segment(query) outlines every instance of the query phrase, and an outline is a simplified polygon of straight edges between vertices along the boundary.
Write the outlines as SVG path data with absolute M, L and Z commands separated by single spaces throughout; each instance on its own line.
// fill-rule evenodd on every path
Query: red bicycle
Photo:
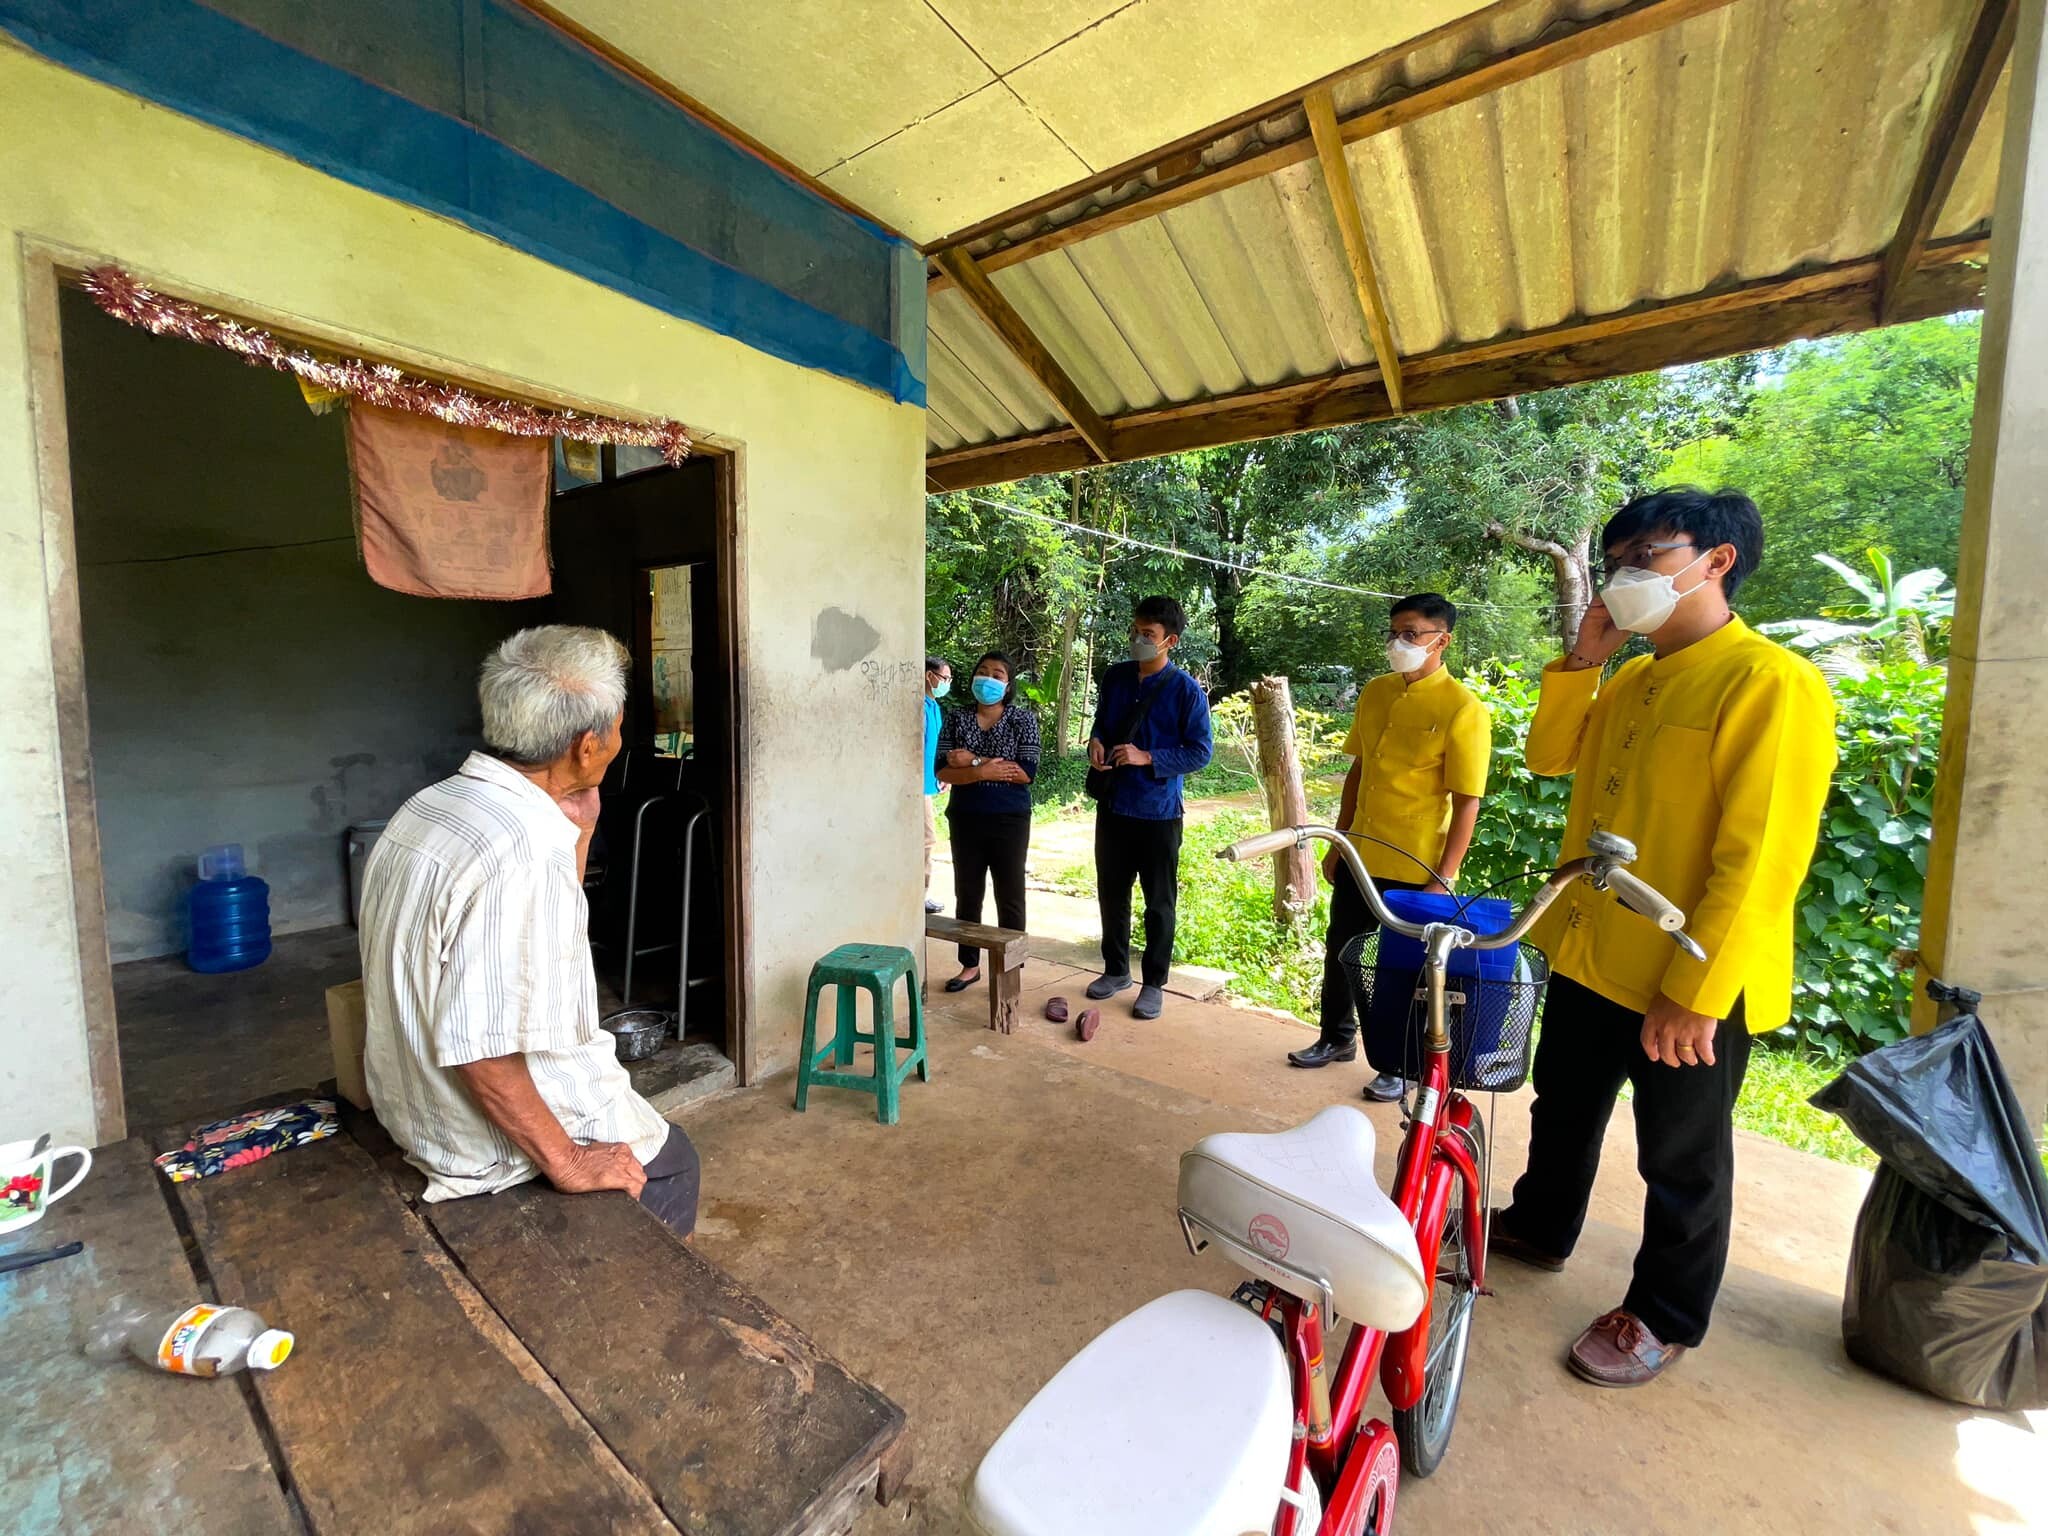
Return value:
M 1420 983 L 1399 996 L 1421 1006 L 1423 1061 L 1391 1199 L 1377 1187 L 1372 1121 L 1350 1105 L 1331 1106 L 1297 1128 L 1270 1134 L 1223 1133 L 1204 1138 L 1180 1159 L 1179 1218 L 1191 1252 L 1214 1246 L 1255 1277 L 1227 1299 L 1200 1289 L 1174 1292 L 1137 1309 L 1094 1339 L 1040 1390 L 992 1446 L 974 1478 L 972 1516 L 990 1536 L 1387 1536 L 1401 1472 L 1427 1477 L 1445 1457 L 1461 1393 L 1474 1307 L 1485 1286 L 1488 1150 L 1482 1117 L 1457 1083 L 1480 1086 L 1499 1079 L 1503 1044 L 1489 1036 L 1487 1070 L 1463 1056 L 1453 1074 L 1453 1042 L 1486 984 L 1447 986 L 1453 952 L 1510 948 L 1573 880 L 1609 890 L 1697 956 L 1680 911 L 1626 869 L 1636 852 L 1626 840 L 1600 833 L 1498 932 L 1483 935 L 1455 922 L 1413 922 L 1391 911 L 1348 840 L 1329 827 L 1303 825 L 1257 836 L 1220 850 L 1218 857 L 1245 862 L 1319 839 L 1339 849 L 1383 930 L 1422 942 Z M 1508 1034 L 1509 1076 L 1525 1074 L 1534 1000 L 1519 1035 Z M 1340 1317 L 1354 1325 L 1333 1374 L 1325 1368 L 1325 1344 Z M 1375 1377 L 1388 1398 L 1393 1423 L 1362 1416 Z

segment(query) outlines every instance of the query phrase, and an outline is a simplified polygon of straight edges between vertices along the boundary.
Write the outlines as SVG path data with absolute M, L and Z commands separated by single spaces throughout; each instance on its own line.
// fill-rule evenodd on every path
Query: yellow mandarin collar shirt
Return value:
M 1568 672 L 1555 662 L 1542 674 L 1540 703 L 1526 742 L 1527 767 L 1539 775 L 1576 775 L 1560 859 L 1583 855 L 1590 832 L 1605 829 L 1632 840 L 1640 854 L 1632 870 L 1688 913 L 1688 930 L 1708 953 L 1705 964 L 1688 958 L 1648 921 L 1580 881 L 1559 898 L 1531 935 L 1558 972 L 1635 1011 L 1645 1011 L 1659 993 L 1699 1013 L 1725 1019 L 1741 997 L 1752 1033 L 1777 1028 L 1790 1017 L 1795 903 L 1810 863 L 1836 757 L 1833 698 L 1813 664 L 1733 619 L 1723 629 L 1667 657 L 1635 657 L 1603 684 L 1599 668 Z
M 1410 685 L 1396 672 L 1378 676 L 1362 687 L 1343 751 L 1359 760 L 1361 776 L 1357 809 L 1348 832 L 1394 844 L 1413 859 L 1378 842 L 1360 841 L 1356 845 L 1369 872 L 1376 878 L 1420 885 L 1430 878 L 1423 865 L 1435 870 L 1442 855 L 1452 808 L 1451 794 L 1484 795 L 1491 744 L 1489 711 L 1467 687 L 1441 666 Z

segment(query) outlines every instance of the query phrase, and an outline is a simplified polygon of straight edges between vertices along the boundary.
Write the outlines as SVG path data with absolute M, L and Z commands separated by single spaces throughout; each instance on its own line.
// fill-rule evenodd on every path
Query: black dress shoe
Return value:
M 945 983 L 943 989 L 946 993 L 958 993 L 974 985 L 981 979 L 978 974 L 972 977 L 966 977 L 956 976 Z
M 1349 1062 L 1357 1059 L 1357 1041 L 1337 1041 L 1326 1037 L 1320 1039 L 1310 1046 L 1288 1053 L 1287 1060 L 1291 1066 L 1301 1068 L 1318 1068 L 1335 1063 Z
M 1501 1221 L 1502 1211 L 1496 1210 L 1491 1215 L 1488 1226 L 1488 1254 L 1504 1257 L 1546 1272 L 1555 1273 L 1562 1272 L 1566 1266 L 1566 1260 L 1536 1247 L 1506 1230 Z
M 1089 983 L 1085 990 L 1088 998 L 1099 1001 L 1108 999 L 1129 988 L 1134 984 L 1129 974 L 1115 977 L 1104 975 Z
M 1362 1096 L 1369 1101 L 1379 1103 L 1393 1103 L 1401 1100 L 1406 1090 L 1406 1082 L 1399 1074 L 1380 1073 L 1362 1089 Z

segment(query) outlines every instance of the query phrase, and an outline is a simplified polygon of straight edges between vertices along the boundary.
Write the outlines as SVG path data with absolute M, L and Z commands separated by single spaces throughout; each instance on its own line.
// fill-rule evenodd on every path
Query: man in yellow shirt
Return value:
M 1489 710 L 1443 666 L 1456 621 L 1456 606 L 1438 593 L 1422 593 L 1399 600 L 1391 610 L 1386 654 L 1389 671 L 1362 688 L 1344 751 L 1355 759 L 1343 788 L 1337 827 L 1353 834 L 1366 869 L 1383 888 L 1446 890 L 1469 848 L 1485 787 L 1491 743 Z M 1377 926 L 1350 871 L 1333 848 L 1322 866 L 1333 888 L 1320 1011 L 1321 1035 L 1315 1044 L 1289 1054 L 1289 1064 L 1309 1069 L 1356 1058 L 1358 1019 L 1341 955 L 1351 940 Z M 1363 1091 L 1368 1100 L 1390 1102 L 1402 1096 L 1403 1080 L 1398 1070 L 1382 1071 Z M 1397 1070 L 1402 1062 L 1375 1064 Z
M 1567 1356 L 1573 1373 L 1600 1386 L 1644 1384 L 1703 1338 L 1728 1257 L 1734 1171 L 1732 1111 L 1744 1079 L 1751 1035 L 1780 1027 L 1790 1015 L 1794 901 L 1807 872 L 1836 756 L 1833 701 L 1819 672 L 1799 655 L 1755 634 L 1729 608 L 1730 597 L 1760 562 L 1764 531 L 1755 505 L 1741 493 L 1673 489 L 1634 499 L 1604 528 L 1605 579 L 1569 653 L 1546 669 L 1525 755 L 1533 773 L 1576 776 L 1560 858 L 1582 855 L 1594 830 L 1619 834 L 1640 850 L 1634 872 L 1682 908 L 1707 960 L 1692 960 L 1610 894 L 1574 885 L 1532 934 L 1555 970 L 1536 1054 L 1528 1167 L 1492 1227 L 1490 1250 L 1548 1270 L 1562 1269 L 1583 1227 L 1607 1121 L 1623 1081 L 1632 1084 L 1639 1169 L 1647 1186 L 1642 1240 L 1625 1300 L 1582 1332 Z M 1630 659 L 1603 682 L 1602 667 L 1633 631 L 1649 637 L 1655 654 Z

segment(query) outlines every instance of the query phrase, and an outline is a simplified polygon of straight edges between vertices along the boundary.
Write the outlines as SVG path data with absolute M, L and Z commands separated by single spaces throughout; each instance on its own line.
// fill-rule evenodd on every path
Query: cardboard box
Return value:
M 328 988 L 325 995 L 336 1081 L 339 1093 L 358 1109 L 369 1110 L 370 1104 L 364 1067 L 366 1013 L 363 982 L 358 980 Z

